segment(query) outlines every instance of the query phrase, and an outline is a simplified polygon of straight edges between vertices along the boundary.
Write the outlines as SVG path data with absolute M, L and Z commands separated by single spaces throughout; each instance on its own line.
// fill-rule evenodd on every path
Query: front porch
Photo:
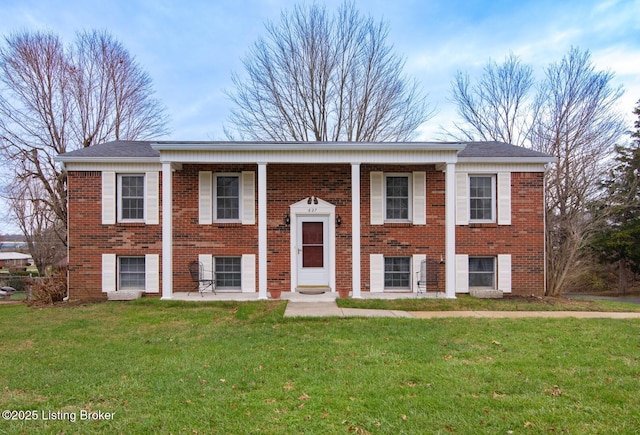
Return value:
M 171 300 L 191 301 L 196 302 L 231 301 L 255 301 L 260 300 L 259 293 L 219 292 L 215 294 L 211 292 L 206 292 L 201 294 L 197 292 L 174 292 Z M 428 298 L 446 298 L 445 292 L 434 292 L 418 293 L 404 292 L 382 293 L 360 292 L 360 299 L 405 299 Z M 334 302 L 338 297 L 338 292 L 328 292 L 320 294 L 304 294 L 297 292 L 282 292 L 281 296 L 279 300 L 286 300 L 292 302 Z

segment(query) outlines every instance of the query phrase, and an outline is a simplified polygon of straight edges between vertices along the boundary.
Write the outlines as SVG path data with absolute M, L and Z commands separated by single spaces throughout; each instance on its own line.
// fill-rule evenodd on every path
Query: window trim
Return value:
M 498 285 L 497 280 L 498 276 L 497 265 L 497 258 L 494 256 L 468 256 L 468 285 L 469 289 L 497 289 Z M 471 269 L 471 261 L 477 259 L 491 259 L 493 268 L 492 273 L 492 286 L 476 286 L 472 285 L 471 275 L 480 273 L 484 274 L 488 274 L 488 272 L 473 272 Z
M 213 222 L 222 223 L 237 223 L 242 222 L 243 211 L 242 206 L 242 173 L 213 173 L 212 180 L 212 212 Z M 217 191 L 218 177 L 235 177 L 238 181 L 238 218 L 218 218 L 218 208 L 217 204 L 218 198 Z
M 147 277 L 147 271 L 146 256 L 124 255 L 122 256 L 117 256 L 116 261 L 116 267 L 117 289 L 118 291 L 123 290 L 146 291 Z M 144 271 L 142 273 L 144 280 L 142 287 L 136 287 L 122 288 L 122 270 L 121 263 L 122 259 L 142 259 L 144 267 Z
M 412 173 L 391 173 L 383 172 L 383 197 L 384 219 L 384 223 L 411 223 L 413 219 L 413 212 L 412 208 L 413 202 L 413 182 Z M 387 180 L 391 177 L 398 178 L 402 177 L 407 179 L 408 196 L 407 197 L 407 219 L 396 219 L 388 218 L 387 197 Z
M 117 218 L 117 222 L 122 223 L 145 223 L 147 215 L 146 199 L 147 197 L 146 174 L 142 173 L 116 173 L 116 200 Z M 122 191 L 122 177 L 141 177 L 142 179 L 143 192 L 142 201 L 142 218 L 138 218 L 132 219 L 123 217 L 123 206 L 122 202 L 123 198 Z
M 242 256 L 214 256 L 213 259 L 214 266 L 213 269 L 213 274 L 216 284 L 216 290 L 242 291 L 242 285 L 243 267 Z M 234 259 L 238 261 L 239 271 L 237 272 L 239 276 L 239 282 L 238 286 L 225 286 L 221 284 L 221 280 L 219 280 L 217 268 L 219 259 Z M 234 273 L 232 272 L 224 272 L 227 273 Z
M 497 223 L 497 174 L 468 174 L 468 211 L 469 223 Z M 471 178 L 490 178 L 491 182 L 491 219 L 475 219 L 471 217 L 472 209 L 471 202 L 473 198 L 471 194 Z
M 412 281 L 411 279 L 412 275 L 411 271 L 412 263 L 412 256 L 384 256 L 383 261 L 383 265 L 384 269 L 383 272 L 383 287 L 384 291 L 394 291 L 403 292 L 412 290 Z M 404 272 L 393 272 L 394 274 L 407 273 L 407 286 L 397 287 L 390 287 L 386 285 L 387 280 L 386 259 L 403 259 L 407 261 L 408 271 Z

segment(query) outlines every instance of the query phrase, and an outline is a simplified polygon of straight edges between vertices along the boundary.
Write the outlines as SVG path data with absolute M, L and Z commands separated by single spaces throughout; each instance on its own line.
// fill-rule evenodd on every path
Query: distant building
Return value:
M 23 250 L 27 250 L 28 246 L 26 241 L 13 241 L 3 240 L 5 241 L 0 241 L 0 251 L 8 251 Z
M 0 268 L 12 268 L 25 267 L 33 263 L 32 255 L 16 252 L 0 252 Z

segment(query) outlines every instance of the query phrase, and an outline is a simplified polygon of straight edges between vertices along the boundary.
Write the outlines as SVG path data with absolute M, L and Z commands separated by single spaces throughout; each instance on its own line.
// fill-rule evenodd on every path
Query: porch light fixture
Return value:
M 286 214 L 284 218 L 284 221 L 285 225 L 289 226 L 290 224 L 290 218 L 289 214 Z
M 339 214 L 336 219 L 336 225 L 339 226 L 341 225 L 342 221 L 341 217 Z

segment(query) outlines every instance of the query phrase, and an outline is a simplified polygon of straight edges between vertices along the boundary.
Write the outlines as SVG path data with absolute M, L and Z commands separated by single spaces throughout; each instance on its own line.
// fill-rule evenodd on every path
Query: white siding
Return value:
M 498 272 L 498 289 L 506 293 L 511 293 L 512 289 L 511 284 L 511 254 L 505 254 L 503 255 L 498 255 L 497 258 L 498 266 L 497 264 Z
M 413 225 L 426 225 L 426 172 L 413 172 L 413 187 L 412 191 L 413 195 Z
M 145 257 L 145 292 L 150 293 L 159 293 L 159 273 L 160 263 L 158 254 L 146 254 Z
M 384 222 L 384 177 L 383 172 L 376 172 L 370 172 L 370 207 L 371 225 L 382 225 Z
M 102 292 L 108 292 L 116 290 L 117 275 L 116 262 L 116 254 L 102 254 Z
M 507 172 L 501 172 L 497 174 L 497 223 L 500 225 L 511 225 L 511 174 Z
M 370 254 L 370 292 L 384 292 L 384 256 L 381 254 Z
M 212 185 L 212 171 L 199 171 L 199 189 L 198 193 L 199 197 L 199 224 L 205 225 L 212 223 L 212 202 L 213 198 Z
M 145 179 L 146 187 L 145 192 L 145 220 L 146 224 L 159 224 L 159 172 L 155 171 L 156 172 L 145 172 Z
M 455 195 L 456 203 L 456 225 L 468 225 L 469 221 L 469 210 L 468 212 L 469 202 L 468 175 L 469 174 L 457 172 L 455 181 L 456 189 Z
M 106 171 L 102 173 L 102 224 L 107 225 L 116 224 L 116 173 L 114 172 Z
M 469 293 L 469 255 L 458 254 L 455 256 L 456 268 L 456 292 L 461 293 Z
M 256 258 L 255 254 L 243 254 L 241 261 L 241 291 L 244 293 L 254 293 L 256 290 Z
M 241 187 L 240 191 L 242 208 L 242 224 L 250 225 L 254 225 L 256 220 L 255 215 L 255 172 L 251 171 L 244 171 L 241 176 Z

